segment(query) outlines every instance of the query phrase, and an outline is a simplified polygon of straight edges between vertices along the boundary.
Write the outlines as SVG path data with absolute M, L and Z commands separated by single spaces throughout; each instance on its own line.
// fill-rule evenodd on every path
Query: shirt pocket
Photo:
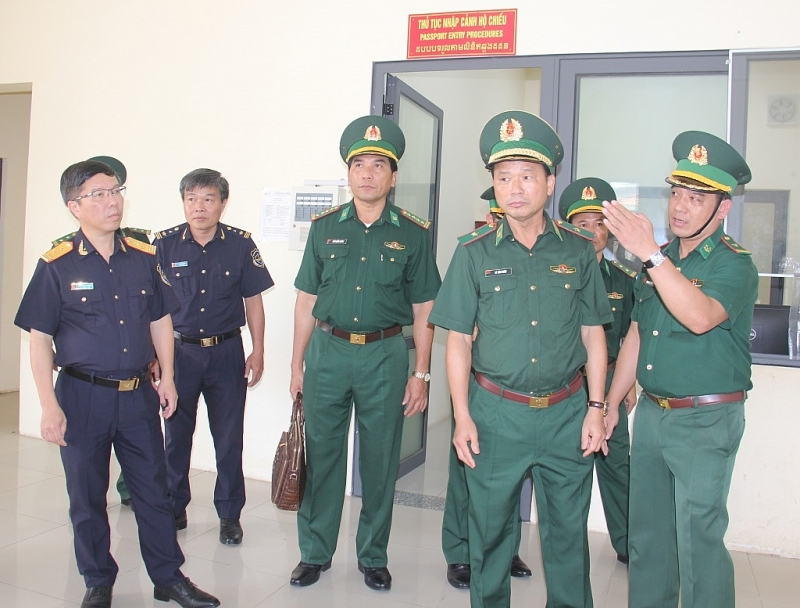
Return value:
M 551 271 L 547 276 L 545 282 L 547 293 L 542 295 L 546 302 L 545 306 L 552 314 L 555 320 L 563 321 L 580 320 L 580 292 L 579 288 L 582 278 L 578 271 L 571 273 L 556 273 Z
M 349 250 L 349 246 L 345 245 L 326 245 L 321 248 L 322 273 L 320 278 L 322 283 L 329 282 L 341 282 L 344 278 L 344 270 Z
M 130 313 L 132 317 L 142 322 L 150 322 L 150 309 L 154 293 L 152 285 L 143 285 L 141 286 L 128 286 L 127 292 L 128 294 L 128 302 L 130 309 Z
M 184 267 L 168 268 L 166 274 L 169 282 L 178 298 L 188 298 L 194 295 L 195 289 L 195 281 L 191 268 L 187 266 Z
M 384 285 L 397 285 L 402 281 L 408 261 L 408 253 L 403 250 L 397 250 L 382 246 L 380 249 L 380 272 L 377 281 Z
M 489 277 L 482 277 L 479 282 L 481 315 L 487 324 L 497 327 L 510 325 L 516 321 L 518 313 L 517 298 L 517 278 L 513 276 L 493 276 Z
M 101 290 L 71 290 L 64 293 L 64 309 L 63 313 L 66 320 L 79 327 L 96 327 L 107 325 L 108 321 L 104 308 L 104 304 Z
M 651 325 L 655 323 L 659 307 L 655 288 L 648 278 L 646 282 L 642 282 L 635 294 L 638 311 L 638 322 L 641 327 Z
M 228 267 L 219 264 L 212 272 L 212 284 L 215 289 L 214 293 L 215 297 L 229 299 L 234 299 L 239 298 L 242 275 L 242 266 L 241 264 Z

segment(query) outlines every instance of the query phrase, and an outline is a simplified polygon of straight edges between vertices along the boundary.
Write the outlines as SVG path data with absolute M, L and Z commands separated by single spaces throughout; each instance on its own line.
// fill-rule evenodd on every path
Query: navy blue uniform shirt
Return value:
M 15 324 L 26 331 L 36 330 L 53 337 L 56 348 L 55 364 L 61 367 L 73 366 L 89 372 L 139 372 L 145 369 L 155 356 L 149 324 L 176 310 L 178 305 L 173 291 L 157 271 L 155 256 L 151 246 L 118 234 L 114 243 L 114 251 L 107 263 L 80 230 L 74 237 L 43 255 L 26 290 L 15 319 Z M 138 249 L 147 248 L 150 253 Z
M 188 222 L 176 227 L 156 234 L 157 258 L 161 269 L 167 276 L 181 304 L 179 312 L 173 314 L 173 324 L 176 331 L 189 336 L 199 337 L 227 333 L 244 325 L 246 320 L 243 299 L 254 296 L 270 288 L 274 283 L 253 240 L 248 232 L 219 223 L 215 236 L 203 247 L 194 240 Z

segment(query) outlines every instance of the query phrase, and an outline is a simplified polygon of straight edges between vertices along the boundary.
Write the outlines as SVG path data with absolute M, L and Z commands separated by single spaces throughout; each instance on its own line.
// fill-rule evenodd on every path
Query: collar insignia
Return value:
M 696 144 L 692 147 L 688 156 L 688 160 L 695 164 L 702 165 L 708 165 L 708 154 L 706 149 L 703 145 Z
M 81 256 L 85 256 L 88 255 L 88 251 L 85 247 L 84 242 L 82 239 L 79 244 L 78 251 Z
M 588 186 L 583 189 L 581 196 L 581 200 L 596 200 L 597 196 L 595 191 L 593 187 Z
M 364 139 L 368 141 L 381 141 L 382 139 L 380 130 L 378 126 L 372 125 L 367 128 L 364 137 Z
M 513 118 L 508 118 L 500 125 L 500 138 L 502 142 L 517 141 L 522 140 L 523 134 L 523 129 L 521 123 Z
M 395 241 L 391 242 L 384 242 L 384 246 L 390 249 L 394 250 L 398 250 L 398 251 L 406 249 L 405 245 L 403 245 Z
M 550 266 L 551 271 L 561 274 L 572 274 L 576 272 L 576 268 L 567 266 L 566 264 L 561 264 L 557 266 Z

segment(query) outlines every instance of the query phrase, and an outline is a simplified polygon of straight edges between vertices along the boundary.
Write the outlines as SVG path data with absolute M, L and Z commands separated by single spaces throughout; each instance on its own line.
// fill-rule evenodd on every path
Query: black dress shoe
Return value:
M 626 555 L 617 554 L 617 561 L 627 566 L 629 563 L 629 557 Z
M 359 561 L 358 566 L 358 570 L 364 574 L 364 581 L 367 587 L 376 590 L 383 591 L 387 591 L 391 589 L 392 578 L 387 568 L 385 567 L 365 567 Z
M 290 584 L 294 586 L 300 586 L 302 587 L 311 585 L 317 582 L 320 577 L 320 573 L 329 570 L 331 566 L 331 561 L 321 565 L 308 563 L 300 561 L 292 572 L 290 580 Z
M 470 589 L 471 570 L 470 565 L 466 563 L 447 564 L 447 580 L 450 585 L 458 589 Z
M 175 516 L 175 522 L 176 530 L 182 530 L 186 529 L 188 524 L 188 519 L 185 510 L 181 515 Z
M 219 606 L 220 602 L 216 597 L 201 590 L 187 578 L 172 587 L 154 587 L 154 598 L 160 601 L 167 602 L 172 599 L 184 608 L 213 608 Z
M 531 570 L 520 557 L 517 553 L 512 559 L 510 570 L 510 575 L 513 577 L 528 577 L 532 575 L 532 571 Z
M 219 538 L 221 544 L 228 545 L 238 545 L 242 542 L 243 532 L 239 519 L 221 518 L 220 521 L 220 529 Z
M 107 586 L 88 587 L 81 605 L 81 608 L 111 608 L 112 592 L 112 587 Z

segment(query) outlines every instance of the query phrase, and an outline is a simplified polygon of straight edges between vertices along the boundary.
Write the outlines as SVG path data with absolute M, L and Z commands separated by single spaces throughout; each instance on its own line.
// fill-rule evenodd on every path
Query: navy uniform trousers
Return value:
M 242 464 L 245 403 L 247 390 L 247 380 L 244 376 L 245 362 L 241 335 L 214 346 L 204 347 L 175 341 L 175 383 L 179 398 L 177 412 L 166 423 L 166 449 L 170 497 L 175 516 L 183 515 L 191 499 L 189 474 L 193 436 L 195 429 L 199 396 L 203 395 L 207 408 L 208 421 L 216 452 L 217 478 L 214 495 L 214 504 L 220 518 L 238 519 L 245 504 L 245 487 Z
M 159 397 L 148 381 L 142 382 L 137 390 L 125 392 L 92 384 L 60 373 L 55 388 L 56 396 L 67 420 L 65 439 L 67 446 L 60 448 L 70 502 L 70 517 L 73 525 L 75 550 L 79 572 L 84 576 L 86 587 L 113 586 L 119 568 L 110 552 L 110 534 L 106 496 L 109 484 L 109 465 L 112 444 L 123 471 L 134 503 L 141 551 L 148 574 L 156 586 L 170 587 L 184 580 L 179 570 L 185 559 L 177 542 L 174 520 L 167 495 L 163 442 L 159 412 Z M 143 370 L 101 375 L 119 379 L 130 378 Z

